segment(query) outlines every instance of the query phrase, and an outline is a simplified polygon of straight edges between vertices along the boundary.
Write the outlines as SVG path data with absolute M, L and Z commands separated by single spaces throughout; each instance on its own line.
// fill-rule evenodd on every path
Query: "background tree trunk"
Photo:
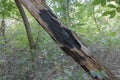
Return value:
M 18 8 L 23 20 L 26 30 L 29 43 L 30 47 L 30 49 L 35 49 L 34 42 L 33 38 L 32 33 L 29 22 L 26 15 L 24 10 L 22 6 L 21 5 L 18 0 L 15 0 L 15 2 Z
M 76 35 L 63 24 L 60 21 L 51 11 L 45 4 L 44 1 L 46 0 L 19 0 L 26 8 L 38 22 L 48 33 L 51 37 L 60 47 L 63 51 L 74 59 L 94 80 L 116 80 L 116 79 L 112 73 L 104 66 L 91 55 L 89 50 L 82 44 L 83 43 L 79 41 Z M 98 77 L 101 75 L 93 75 L 98 71 L 103 74 L 105 75 L 101 77 Z
M 0 34 L 1 36 L 5 36 L 5 19 L 3 17 L 1 23 Z

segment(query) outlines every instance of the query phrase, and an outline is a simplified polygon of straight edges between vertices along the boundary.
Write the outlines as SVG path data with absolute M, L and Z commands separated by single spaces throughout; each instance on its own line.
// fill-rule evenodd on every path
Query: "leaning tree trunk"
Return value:
M 60 47 L 64 52 L 70 56 L 85 70 L 93 79 L 94 80 L 116 80 L 113 74 L 104 66 L 99 62 L 91 55 L 89 50 L 81 43 L 73 32 L 67 28 L 66 27 L 65 25 L 61 23 L 59 19 L 52 13 L 50 9 L 46 6 L 45 1 L 46 0 L 19 0 L 24 7 L 26 7 L 26 8 L 38 22 L 48 33 L 51 37 Z M 104 76 L 102 78 L 97 75 L 94 75 L 96 71 L 100 71 L 104 73 Z

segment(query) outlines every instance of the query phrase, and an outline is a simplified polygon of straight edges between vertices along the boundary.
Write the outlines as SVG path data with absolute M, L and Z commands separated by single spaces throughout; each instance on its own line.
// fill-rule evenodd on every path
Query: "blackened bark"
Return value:
M 53 18 L 57 18 L 55 17 L 52 18 L 52 16 L 53 14 L 46 10 L 41 10 L 39 14 L 42 19 L 45 23 L 47 23 L 48 26 L 51 32 L 53 32 L 56 39 L 61 43 L 67 47 L 74 48 L 75 47 L 79 49 L 81 49 L 81 45 L 79 45 L 79 44 L 75 38 L 73 36 L 70 30 L 66 28 L 65 27 L 65 26 L 60 23 L 56 20 Z

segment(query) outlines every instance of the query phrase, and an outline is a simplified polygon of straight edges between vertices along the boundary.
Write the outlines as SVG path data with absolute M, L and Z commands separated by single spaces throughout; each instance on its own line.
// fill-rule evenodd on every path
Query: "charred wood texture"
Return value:
M 109 70 L 93 57 L 94 56 L 90 54 L 90 52 L 82 43 L 70 29 L 69 29 L 62 23 L 60 21 L 52 12 L 46 5 L 45 2 L 45 0 L 19 0 L 23 5 L 32 15 L 38 22 L 46 31 L 51 37 L 60 47 L 64 52 L 70 56 L 85 70 L 93 79 L 94 80 L 116 80 L 114 76 Z M 91 74 L 91 71 L 104 71 L 105 73 L 105 77 L 104 75 L 102 79 L 100 78 L 96 75 L 96 76 Z

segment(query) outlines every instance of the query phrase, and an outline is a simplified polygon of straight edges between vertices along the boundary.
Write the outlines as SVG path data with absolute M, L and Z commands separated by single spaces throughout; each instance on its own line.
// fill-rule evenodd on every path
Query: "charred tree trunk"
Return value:
M 89 50 L 81 43 L 73 32 L 67 28 L 66 27 L 65 25 L 60 22 L 60 21 L 51 11 L 45 4 L 44 1 L 46 0 L 19 0 L 23 5 L 32 15 L 38 22 L 48 33 L 51 37 L 60 47 L 64 52 L 70 56 L 85 70 L 93 79 L 94 80 L 116 80 L 113 74 L 104 66 L 93 57 L 93 55 L 91 55 Z M 104 75 L 101 79 L 99 76 L 95 75 L 92 74 L 96 72 L 94 71 L 99 71 L 104 72 L 105 76 Z
M 20 3 L 19 4 L 19 0 L 15 0 L 15 2 L 18 8 L 23 20 L 25 28 L 26 28 L 27 35 L 30 47 L 30 49 L 35 49 L 34 42 L 33 38 L 32 33 L 29 22 L 26 15 L 24 10 Z

